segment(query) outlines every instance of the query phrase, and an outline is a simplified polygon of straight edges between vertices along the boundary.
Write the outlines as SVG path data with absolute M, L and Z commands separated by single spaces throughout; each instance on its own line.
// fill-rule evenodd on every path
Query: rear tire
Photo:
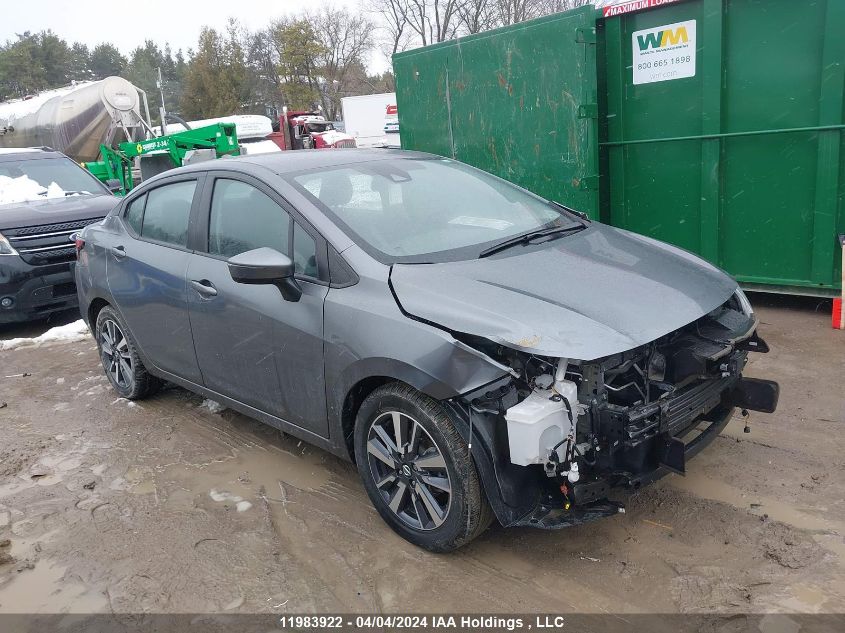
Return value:
M 469 455 L 467 444 L 455 428 L 445 409 L 435 400 L 404 384 L 396 382 L 378 388 L 365 399 L 358 412 L 355 430 L 355 452 L 358 470 L 373 505 L 390 527 L 409 542 L 434 552 L 449 552 L 471 541 L 489 527 L 493 517 L 474 464 Z
M 96 320 L 95 337 L 103 368 L 112 386 L 119 395 L 130 400 L 144 399 L 154 393 L 161 387 L 161 381 L 149 373 L 138 355 L 136 343 L 128 328 L 115 310 L 110 306 L 105 306 L 99 313 Z

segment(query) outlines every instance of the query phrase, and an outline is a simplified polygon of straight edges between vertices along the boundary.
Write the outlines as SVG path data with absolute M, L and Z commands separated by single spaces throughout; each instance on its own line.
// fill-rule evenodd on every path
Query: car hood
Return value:
M 113 195 L 81 195 L 13 203 L 0 206 L 0 230 L 46 224 L 53 224 L 78 220 L 105 217 L 121 200 Z
M 408 315 L 456 332 L 483 337 L 508 347 L 541 355 L 587 361 L 622 352 L 650 342 L 696 320 L 724 303 L 736 291 L 737 283 L 724 272 L 684 250 L 629 232 L 593 223 L 586 230 L 536 246 L 518 246 L 486 259 L 434 264 L 398 264 L 391 267 L 391 285 L 402 308 Z

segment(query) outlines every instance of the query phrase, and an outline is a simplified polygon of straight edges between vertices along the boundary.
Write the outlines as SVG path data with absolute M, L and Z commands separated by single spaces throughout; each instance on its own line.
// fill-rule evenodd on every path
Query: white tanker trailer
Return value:
M 47 146 L 64 153 L 80 162 L 98 160 L 100 144 L 112 145 L 128 140 L 139 140 L 145 138 L 145 132 L 151 132 L 146 94 L 125 79 L 113 76 L 99 81 L 80 82 L 68 87 L 43 92 L 28 98 L 9 101 L 0 103 L 0 148 Z

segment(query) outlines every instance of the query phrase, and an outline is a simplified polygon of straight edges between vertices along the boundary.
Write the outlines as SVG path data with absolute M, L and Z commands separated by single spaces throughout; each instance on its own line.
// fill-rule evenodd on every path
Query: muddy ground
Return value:
M 0 486 L 0 612 L 228 612 L 273 613 L 336 612 L 563 612 L 636 613 L 845 612 L 845 333 L 830 329 L 829 303 L 756 296 L 762 334 L 773 348 L 769 355 L 754 355 L 746 374 L 779 380 L 783 392 L 775 415 L 752 414 L 750 435 L 735 418 L 721 437 L 689 464 L 687 477 L 673 476 L 624 499 L 629 510 L 624 515 L 560 532 L 493 528 L 464 549 L 449 555 L 432 555 L 396 537 L 371 507 L 352 465 L 231 411 L 216 413 L 198 397 L 175 387 L 137 405 L 116 397 L 103 375 L 92 340 L 0 352 Z M 39 332 L 37 327 L 2 330 L 3 338 Z

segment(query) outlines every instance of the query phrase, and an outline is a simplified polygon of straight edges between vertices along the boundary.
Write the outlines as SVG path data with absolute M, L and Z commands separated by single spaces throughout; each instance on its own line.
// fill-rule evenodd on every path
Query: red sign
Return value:
M 633 0 L 629 2 L 603 7 L 603 17 L 611 17 L 623 14 L 657 7 L 668 4 L 674 3 L 681 0 Z

